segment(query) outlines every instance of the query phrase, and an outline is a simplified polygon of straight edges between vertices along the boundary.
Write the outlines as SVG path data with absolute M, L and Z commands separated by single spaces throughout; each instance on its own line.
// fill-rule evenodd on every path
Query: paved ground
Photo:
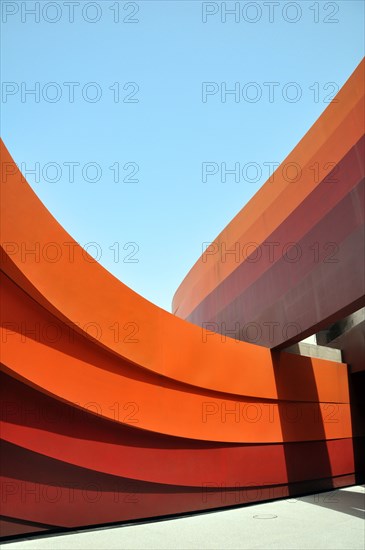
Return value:
M 247 549 L 251 550 L 284 549 L 332 550 L 341 549 L 352 550 L 365 548 L 365 524 L 364 520 L 365 498 L 365 486 L 356 486 L 348 488 L 305 497 L 243 507 L 238 509 L 202 514 L 191 517 L 131 526 L 108 528 L 59 536 L 47 537 L 3 544 L 3 550 L 36 550 L 40 549 L 55 550 L 89 549 L 93 550 L 134 549 L 138 550 L 147 549 L 220 549 Z

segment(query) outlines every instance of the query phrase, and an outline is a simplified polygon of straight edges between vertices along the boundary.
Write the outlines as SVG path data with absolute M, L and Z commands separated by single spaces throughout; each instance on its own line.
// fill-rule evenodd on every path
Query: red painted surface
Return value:
M 312 480 L 290 485 L 284 484 L 267 487 L 249 486 L 233 488 L 218 484 L 214 478 L 203 480 L 202 487 L 183 487 L 148 483 L 108 475 L 72 466 L 26 450 L 4 442 L 3 446 L 5 457 L 1 482 L 7 510 L 10 516 L 19 517 L 28 522 L 47 522 L 61 527 L 76 527 L 82 525 L 98 524 L 179 513 L 260 501 L 289 496 L 291 488 L 304 492 L 315 487 L 328 489 L 337 484 L 341 486 L 353 481 L 353 474 L 313 481 Z M 19 463 L 22 464 L 22 473 L 19 477 Z
M 208 322 L 210 330 L 271 348 L 284 348 L 326 326 L 331 322 L 357 310 L 364 305 L 365 280 L 363 235 L 364 227 L 364 62 L 362 62 L 330 105 L 281 165 L 253 198 L 218 236 L 190 271 L 175 294 L 172 308 L 175 314 L 195 324 L 205 327 Z M 283 176 L 285 167 L 292 165 L 299 166 L 299 175 L 294 182 Z

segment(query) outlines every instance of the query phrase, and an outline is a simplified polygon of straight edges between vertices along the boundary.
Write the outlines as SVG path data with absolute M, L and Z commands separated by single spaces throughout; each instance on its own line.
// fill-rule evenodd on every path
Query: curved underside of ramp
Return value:
M 174 296 L 173 310 L 176 315 L 215 332 L 271 348 L 285 348 L 326 327 L 332 322 L 354 312 L 364 305 L 364 164 L 364 86 L 365 64 L 362 62 L 317 121 L 288 156 L 256 194 L 209 246 L 187 275 Z

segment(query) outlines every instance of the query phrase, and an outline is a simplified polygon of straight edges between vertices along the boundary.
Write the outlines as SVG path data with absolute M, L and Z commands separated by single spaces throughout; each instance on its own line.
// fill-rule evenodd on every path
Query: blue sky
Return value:
M 363 1 L 246 2 L 154 1 L 123 2 L 105 0 L 96 2 L 10 2 L 2 1 L 2 137 L 14 158 L 43 202 L 70 234 L 118 278 L 151 301 L 169 310 L 174 291 L 202 251 L 202 243 L 213 239 L 267 179 L 270 162 L 281 162 L 323 111 L 333 92 L 342 86 L 363 57 Z M 229 169 L 238 164 L 241 174 L 222 177 L 221 164 Z M 202 177 L 203 162 L 218 173 Z M 237 91 L 225 96 L 224 89 Z M 237 6 L 238 12 L 225 14 Z

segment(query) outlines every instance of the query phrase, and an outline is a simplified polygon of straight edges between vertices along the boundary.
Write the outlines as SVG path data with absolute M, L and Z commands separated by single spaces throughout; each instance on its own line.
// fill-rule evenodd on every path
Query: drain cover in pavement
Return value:
M 271 514 L 260 514 L 252 516 L 254 517 L 252 518 L 256 519 L 274 519 L 278 517 L 277 515 Z

